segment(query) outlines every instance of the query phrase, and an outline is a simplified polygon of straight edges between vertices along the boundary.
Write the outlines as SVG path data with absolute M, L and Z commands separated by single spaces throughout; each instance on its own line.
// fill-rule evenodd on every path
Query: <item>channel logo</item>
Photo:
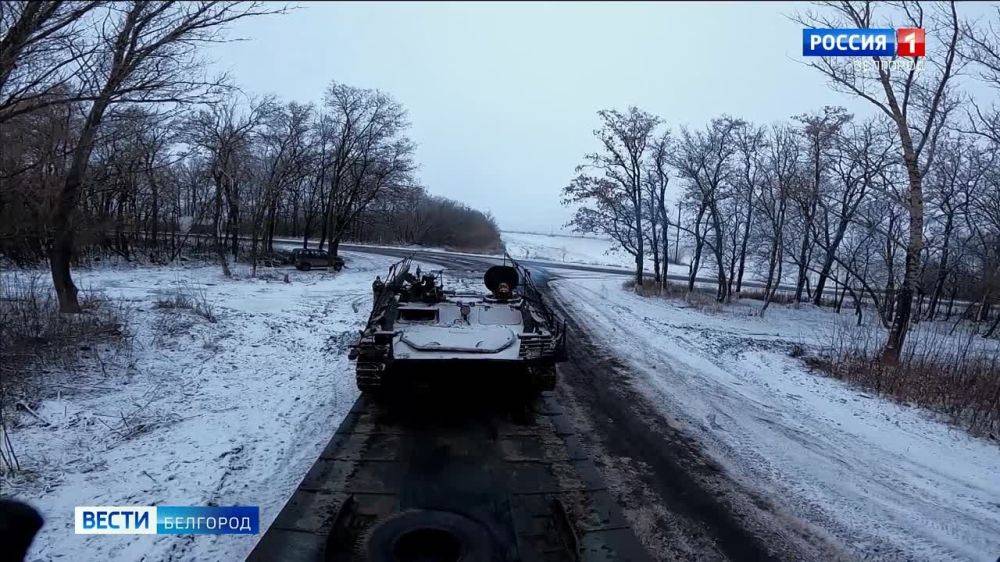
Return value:
M 75 511 L 75 534 L 241 534 L 259 534 L 259 506 L 254 506 L 76 506 Z
M 925 31 L 921 28 L 899 28 L 855 29 L 846 28 L 830 29 L 812 29 L 803 29 L 802 55 L 808 57 L 838 57 L 842 56 L 887 57 L 925 57 Z

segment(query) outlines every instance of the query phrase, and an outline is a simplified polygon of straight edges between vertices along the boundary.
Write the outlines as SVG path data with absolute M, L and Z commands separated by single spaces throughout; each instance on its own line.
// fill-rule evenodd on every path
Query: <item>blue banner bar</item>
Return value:
M 157 524 L 156 534 L 259 534 L 259 506 L 234 506 L 218 507 L 196 506 L 156 506 Z
M 890 28 L 866 29 L 803 29 L 802 55 L 807 57 L 828 56 L 866 56 L 891 57 L 896 54 L 896 31 Z

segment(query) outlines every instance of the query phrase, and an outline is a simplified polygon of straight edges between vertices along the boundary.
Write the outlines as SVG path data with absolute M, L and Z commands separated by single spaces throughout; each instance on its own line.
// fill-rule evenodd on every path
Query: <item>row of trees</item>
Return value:
M 953 5 L 936 5 L 937 12 L 926 14 L 921 4 L 906 3 L 890 15 L 896 24 L 927 28 L 936 46 L 925 65 L 877 62 L 869 68 L 825 58 L 813 64 L 835 87 L 866 100 L 878 110 L 872 118 L 858 118 L 839 107 L 829 107 L 766 126 L 724 115 L 699 128 L 682 127 L 673 136 L 658 117 L 636 108 L 599 111 L 600 126 L 595 132 L 600 150 L 586 156 L 573 181 L 564 190 L 564 202 L 576 208 L 571 224 L 578 230 L 608 235 L 635 258 L 637 284 L 642 281 L 645 260 L 652 257 L 655 280 L 665 280 L 671 261 L 678 262 L 683 251 L 688 262 L 687 289 L 693 291 L 699 271 L 711 270 L 719 302 L 739 294 L 747 282 L 761 283 L 766 308 L 781 284 L 789 287 L 794 301 L 854 298 L 860 316 L 862 300 L 873 302 L 889 333 L 882 356 L 887 362 L 896 362 L 910 322 L 944 313 L 944 301 L 969 300 L 974 319 L 987 320 L 1000 291 L 1000 115 L 994 110 L 957 111 L 965 98 L 953 79 L 962 67 L 981 68 L 986 79 L 998 86 L 1000 37 L 988 29 L 985 33 L 962 23 Z M 892 27 L 877 19 L 872 3 L 835 3 L 820 14 L 804 14 L 800 19 L 808 25 L 827 27 Z M 997 332 L 996 319 L 987 333 Z
M 234 20 L 276 12 L 263 4 L 222 2 L 0 2 L 0 252 L 9 259 L 29 261 L 48 256 L 62 311 L 79 311 L 70 265 L 81 250 L 98 247 L 132 258 L 138 251 L 159 262 L 175 258 L 190 236 L 208 237 L 227 273 L 229 259 L 257 260 L 272 250 L 276 236 L 292 236 L 335 253 L 345 238 L 489 248 L 499 246 L 499 231 L 490 216 L 426 194 L 415 178 L 414 146 L 407 136 L 408 122 L 404 107 L 384 92 L 332 82 L 319 105 L 243 96 L 222 77 L 207 76 L 198 52 L 202 45 L 221 40 L 221 31 Z

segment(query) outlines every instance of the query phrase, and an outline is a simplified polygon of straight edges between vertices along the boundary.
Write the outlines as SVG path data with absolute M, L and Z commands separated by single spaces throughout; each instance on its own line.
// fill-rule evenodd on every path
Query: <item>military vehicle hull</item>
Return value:
M 565 325 L 551 313 L 530 281 L 530 275 L 511 260 L 512 266 L 497 266 L 488 270 L 485 281 L 489 292 L 482 294 L 448 292 L 438 287 L 433 277 L 418 278 L 409 274 L 409 260 L 403 260 L 392 267 L 384 285 L 376 283 L 373 310 L 366 327 L 351 353 L 356 362 L 358 387 L 363 391 L 377 391 L 404 383 L 427 384 L 437 382 L 478 384 L 486 382 L 521 385 L 534 390 L 552 390 L 556 379 L 555 364 L 565 357 Z

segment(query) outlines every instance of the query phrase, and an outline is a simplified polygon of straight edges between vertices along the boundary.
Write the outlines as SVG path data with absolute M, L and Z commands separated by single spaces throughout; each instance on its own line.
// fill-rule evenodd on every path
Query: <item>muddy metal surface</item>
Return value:
M 499 561 L 648 560 L 592 463 L 581 451 L 575 431 L 552 395 L 530 400 L 495 392 L 490 399 L 469 400 L 453 395 L 447 398 L 418 393 L 381 399 L 360 398 L 332 440 L 248 559 L 254 560 L 449 560 L 449 537 L 434 536 L 428 529 L 444 530 L 459 537 L 470 560 Z M 408 535 L 413 538 L 406 554 Z

